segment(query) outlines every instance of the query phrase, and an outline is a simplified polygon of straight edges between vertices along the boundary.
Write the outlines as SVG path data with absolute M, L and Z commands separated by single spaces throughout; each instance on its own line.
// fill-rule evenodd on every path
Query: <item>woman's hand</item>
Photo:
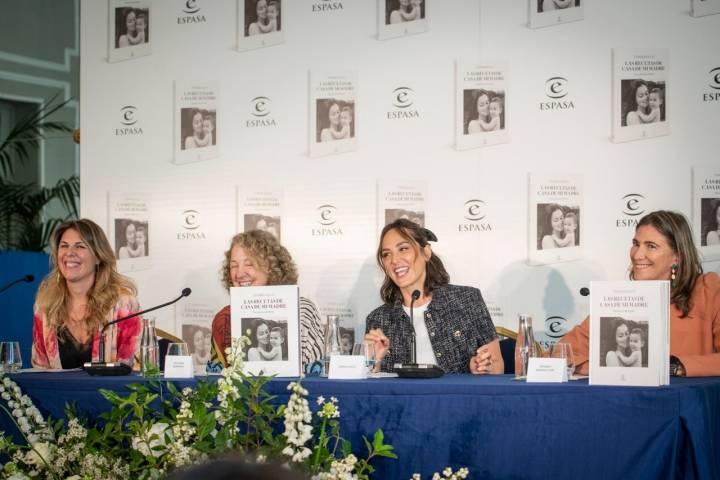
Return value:
M 375 350 L 376 363 L 375 366 L 375 371 L 380 371 L 381 363 L 390 348 L 390 342 L 381 329 L 374 329 L 365 334 L 364 340 L 367 342 L 373 342 Z
M 499 344 L 499 340 L 495 340 L 478 348 L 475 355 L 470 359 L 469 366 L 471 373 L 476 374 L 500 374 L 504 373 L 504 362 L 501 355 Z

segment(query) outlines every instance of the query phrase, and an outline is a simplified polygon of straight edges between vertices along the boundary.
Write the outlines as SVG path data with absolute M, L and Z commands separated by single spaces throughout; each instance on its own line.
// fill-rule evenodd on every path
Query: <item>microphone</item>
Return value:
M 581 287 L 583 288 L 580 288 L 579 293 L 583 296 L 587 296 L 591 293 L 590 292 L 589 288 L 585 287 Z
M 191 294 L 191 289 L 186 287 L 182 291 L 180 296 L 168 302 L 146 309 L 109 322 L 104 325 L 100 333 L 98 353 L 98 362 L 88 362 L 84 364 L 84 368 L 90 375 L 128 375 L 132 369 L 130 366 L 120 362 L 114 363 L 105 363 L 105 330 L 110 326 L 122 322 L 176 303 L 181 299 Z
M 411 295 L 410 310 L 410 318 L 413 329 L 411 340 L 412 344 L 411 355 L 411 363 L 407 364 L 395 364 L 393 367 L 394 372 L 400 377 L 407 378 L 434 378 L 442 376 L 444 372 L 441 367 L 434 364 L 420 364 L 416 363 L 417 353 L 416 337 L 414 325 L 414 318 L 413 309 L 414 303 L 421 295 L 420 290 L 414 290 Z
M 12 281 L 0 288 L 0 293 L 1 293 L 13 286 L 19 283 L 25 282 L 29 282 L 27 283 L 33 282 L 35 277 L 30 274 L 28 274 Z

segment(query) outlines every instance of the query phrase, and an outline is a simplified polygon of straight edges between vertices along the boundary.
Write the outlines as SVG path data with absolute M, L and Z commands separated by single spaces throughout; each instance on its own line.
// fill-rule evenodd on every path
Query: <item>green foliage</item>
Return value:
M 56 112 L 67 105 L 68 101 L 58 102 L 56 95 L 13 126 L 9 134 L 0 144 L 0 249 L 13 250 L 41 251 L 47 246 L 51 233 L 57 225 L 68 218 L 78 216 L 77 201 L 80 191 L 80 182 L 77 176 L 59 180 L 54 186 L 42 187 L 35 183 L 16 184 L 11 181 L 10 177 L 18 166 L 27 162 L 32 151 L 38 148 L 42 140 L 52 133 L 69 133 L 73 129 L 64 123 L 47 120 Z M 43 218 L 47 205 L 57 200 L 68 213 L 65 218 Z

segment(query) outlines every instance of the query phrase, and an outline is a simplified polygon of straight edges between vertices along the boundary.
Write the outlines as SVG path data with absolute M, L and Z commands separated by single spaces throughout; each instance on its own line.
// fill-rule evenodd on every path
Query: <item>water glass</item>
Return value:
M 374 370 L 376 362 L 375 346 L 373 342 L 362 342 L 364 343 L 355 344 L 352 351 L 353 355 L 360 355 L 365 357 L 365 363 L 369 373 L 372 373 Z
M 169 343 L 166 355 L 173 356 L 189 356 L 189 351 L 187 343 L 181 342 L 176 343 Z
M 22 361 L 19 342 L 15 341 L 6 341 L 4 342 L 0 342 L 0 369 L 5 372 L 15 373 L 22 367 Z
M 571 345 L 568 343 L 562 342 L 558 342 L 552 346 L 550 353 L 550 358 L 561 358 L 565 359 L 566 363 L 568 380 L 569 380 L 574 372 L 575 366 L 574 361 L 574 357 Z

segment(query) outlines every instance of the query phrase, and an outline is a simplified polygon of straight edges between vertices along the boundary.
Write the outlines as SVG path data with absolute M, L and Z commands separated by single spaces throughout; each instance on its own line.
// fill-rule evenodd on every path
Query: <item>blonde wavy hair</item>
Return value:
M 56 330 L 66 323 L 69 317 L 68 309 L 70 300 L 67 284 L 58 267 L 58 248 L 63 234 L 70 229 L 75 230 L 86 244 L 97 262 L 94 282 L 88 294 L 88 302 L 84 322 L 88 334 L 92 334 L 106 322 L 108 315 L 113 309 L 121 295 L 136 296 L 137 290 L 133 281 L 117 272 L 114 253 L 102 229 L 95 223 L 87 218 L 67 221 L 59 225 L 52 234 L 50 242 L 51 252 L 51 270 L 40 285 L 36 298 L 37 308 L 47 317 L 49 324 Z
M 246 254 L 254 259 L 257 263 L 259 268 L 268 275 L 268 285 L 297 285 L 298 277 L 297 268 L 290 254 L 271 233 L 259 230 L 251 230 L 234 236 L 231 241 L 230 247 L 225 253 L 224 261 L 220 271 L 221 282 L 227 291 L 233 286 L 230 271 L 231 253 L 233 248 L 237 246 L 243 248 Z

